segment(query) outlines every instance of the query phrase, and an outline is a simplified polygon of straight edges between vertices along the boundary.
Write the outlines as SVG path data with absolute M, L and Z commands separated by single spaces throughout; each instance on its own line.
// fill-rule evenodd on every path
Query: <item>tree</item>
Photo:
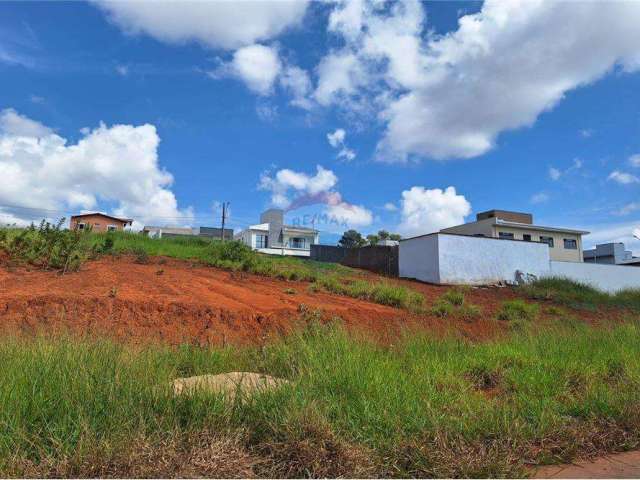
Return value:
M 380 240 L 379 236 L 375 234 L 368 234 L 366 238 L 368 242 L 369 245 L 376 245 Z
M 364 246 L 366 243 L 366 241 L 358 231 L 351 229 L 352 230 L 345 231 L 338 243 L 340 246 L 348 248 L 356 248 Z
M 401 235 L 399 234 L 393 233 L 395 234 L 390 234 L 389 238 L 390 240 L 399 241 L 402 239 Z
M 378 236 L 380 240 L 384 240 L 389 239 L 390 234 L 389 233 L 388 231 L 384 230 L 380 230 L 377 235 Z

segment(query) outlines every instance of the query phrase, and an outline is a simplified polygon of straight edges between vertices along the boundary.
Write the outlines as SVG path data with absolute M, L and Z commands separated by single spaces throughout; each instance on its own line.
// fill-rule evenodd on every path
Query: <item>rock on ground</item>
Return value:
M 204 391 L 216 394 L 223 394 L 233 399 L 239 391 L 244 395 L 253 393 L 257 391 L 266 391 L 273 390 L 287 383 L 286 380 L 273 377 L 268 375 L 250 372 L 231 372 L 217 375 L 209 374 L 175 379 L 173 383 L 174 395 L 191 394 L 196 391 Z

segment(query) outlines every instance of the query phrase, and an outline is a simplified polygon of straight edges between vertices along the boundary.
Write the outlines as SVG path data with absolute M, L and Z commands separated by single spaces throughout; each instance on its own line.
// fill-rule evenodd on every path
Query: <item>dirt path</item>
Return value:
M 640 451 L 633 451 L 622 453 L 609 455 L 592 461 L 580 462 L 568 465 L 548 466 L 542 467 L 536 470 L 534 478 L 565 478 L 569 479 L 578 478 L 640 478 Z

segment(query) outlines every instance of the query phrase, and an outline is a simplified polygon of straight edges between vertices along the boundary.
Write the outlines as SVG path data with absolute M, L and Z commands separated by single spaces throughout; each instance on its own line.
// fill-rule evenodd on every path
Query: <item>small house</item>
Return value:
M 81 230 L 90 229 L 95 232 L 121 231 L 125 229 L 125 227 L 132 225 L 133 219 L 121 218 L 98 212 L 93 213 L 85 213 L 71 216 L 70 221 L 70 230 Z

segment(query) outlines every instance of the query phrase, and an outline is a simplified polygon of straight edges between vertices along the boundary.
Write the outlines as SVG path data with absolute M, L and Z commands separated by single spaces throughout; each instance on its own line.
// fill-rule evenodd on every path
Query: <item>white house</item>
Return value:
M 277 209 L 271 209 L 261 213 L 260 224 L 253 225 L 248 228 L 237 233 L 234 238 L 262 253 L 306 257 L 310 256 L 311 245 L 319 243 L 319 232 L 314 229 L 304 227 L 287 225 L 284 224 L 284 211 Z

